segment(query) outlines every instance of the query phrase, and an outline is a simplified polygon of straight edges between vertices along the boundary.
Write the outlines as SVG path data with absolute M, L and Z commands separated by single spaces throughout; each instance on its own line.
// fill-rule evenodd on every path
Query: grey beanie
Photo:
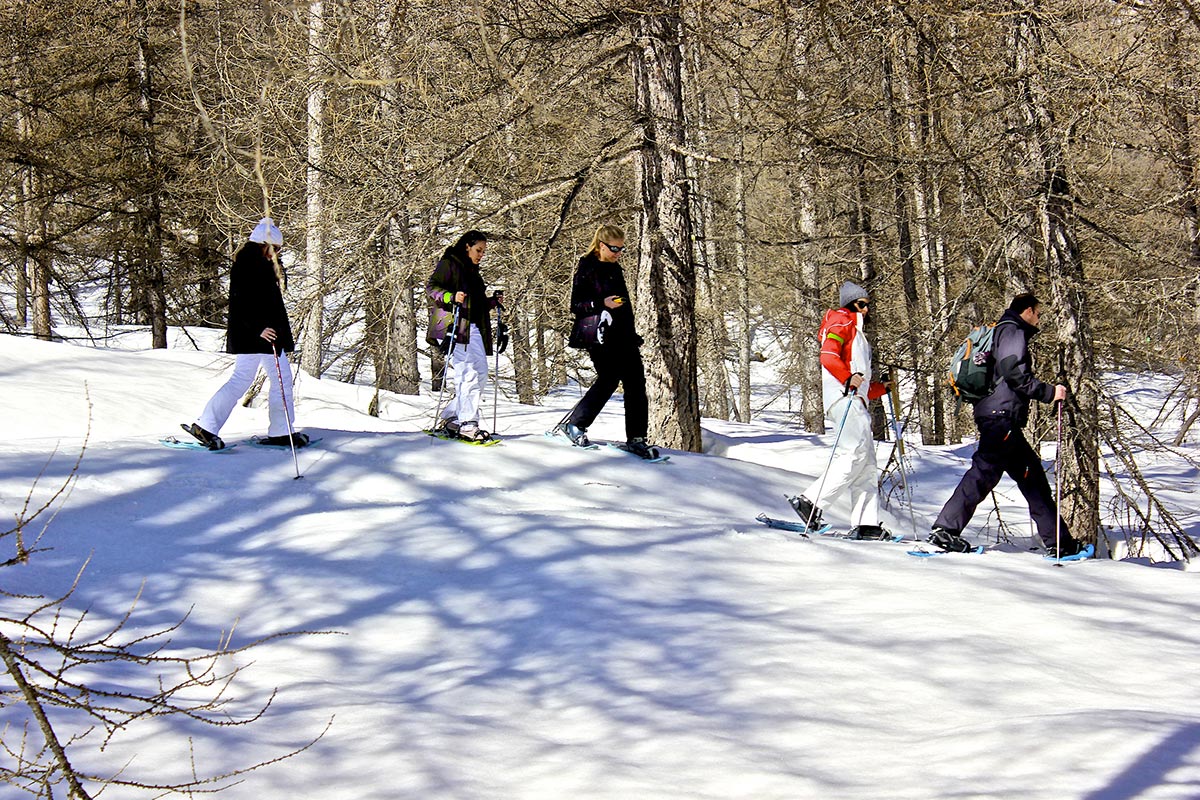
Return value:
M 869 298 L 867 291 L 860 286 L 851 282 L 847 281 L 840 288 L 839 300 L 842 307 L 847 307 L 856 300 Z

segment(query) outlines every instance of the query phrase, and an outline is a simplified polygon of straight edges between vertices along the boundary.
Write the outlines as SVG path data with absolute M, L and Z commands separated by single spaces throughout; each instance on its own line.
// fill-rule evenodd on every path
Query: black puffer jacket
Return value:
M 976 403 L 973 414 L 977 420 L 1004 416 L 1016 427 L 1023 428 L 1028 419 L 1029 405 L 1032 400 L 1052 402 L 1055 388 L 1033 376 L 1029 342 L 1039 331 L 1011 310 L 1006 310 L 993 331 L 992 354 L 996 387 L 992 394 Z
M 264 328 L 273 328 L 277 335 L 275 346 L 279 352 L 293 352 L 295 345 L 282 295 L 282 291 L 271 260 L 263 255 L 261 244 L 247 242 L 236 252 L 231 272 L 226 352 L 234 354 L 272 354 L 272 344 L 260 336 Z
M 615 262 L 603 262 L 593 253 L 589 253 L 580 259 L 574 276 L 571 299 L 571 310 L 575 317 L 575 321 L 568 344 L 573 347 L 586 347 L 595 346 L 594 335 L 597 317 L 604 311 L 608 310 L 612 317 L 612 323 L 605 335 L 604 347 L 638 347 L 643 341 L 636 333 L 632 303 L 620 264 Z M 623 297 L 626 302 L 614 309 L 605 309 L 604 299 L 611 296 Z

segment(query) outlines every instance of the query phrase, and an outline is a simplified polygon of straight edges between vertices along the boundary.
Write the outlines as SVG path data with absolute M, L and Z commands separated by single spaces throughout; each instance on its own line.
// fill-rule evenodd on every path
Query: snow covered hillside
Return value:
M 1019 543 L 976 555 L 913 559 L 904 544 L 806 540 L 756 524 L 756 513 L 792 516 L 785 500 L 822 467 L 832 438 L 790 433 L 774 425 L 706 424 L 710 454 L 672 453 L 669 464 L 648 464 L 611 450 L 578 451 L 542 437 L 578 396 L 565 390 L 541 407 L 499 403 L 501 445 L 483 449 L 426 437 L 433 399 L 386 396 L 378 419 L 366 415 L 370 389 L 300 376 L 297 427 L 323 440 L 298 454 L 303 480 L 295 480 L 291 454 L 244 445 L 224 454 L 169 450 L 155 441 L 193 419 L 231 362 L 222 353 L 101 350 L 0 335 L 0 511 L 12 520 L 37 480 L 33 500 L 42 500 L 68 476 L 90 423 L 90 438 L 76 481 L 30 564 L 0 571 L 0 604 L 18 604 L 13 595 L 62 593 L 91 557 L 70 607 L 115 622 L 142 591 L 132 625 L 150 630 L 192 613 L 173 641 L 178 648 L 211 648 L 235 626 L 234 644 L 288 630 L 333 632 L 271 641 L 248 653 L 235 692 L 247 709 L 280 690 L 265 718 L 246 728 L 202 729 L 179 720 L 133 726 L 106 750 L 75 753 L 91 770 L 178 779 L 189 772 L 188 736 L 201 774 L 239 768 L 328 734 L 302 755 L 247 775 L 222 797 L 375 800 L 402 798 L 889 798 L 1179 799 L 1200 797 L 1200 584 L 1193 572 L 1102 559 L 1057 568 Z M 922 536 L 971 456 L 968 446 L 913 449 L 916 528 Z M 237 407 L 222 435 L 228 442 L 266 431 L 266 409 Z M 603 413 L 592 431 L 599 439 L 622 437 L 620 403 Z M 1178 496 L 1195 491 L 1195 470 L 1168 462 Z M 1006 481 L 999 502 L 1009 518 L 1021 518 L 1020 497 Z M 886 525 L 913 535 L 908 509 L 892 505 Z M 0 725 L 20 718 L 17 706 L 0 707 Z

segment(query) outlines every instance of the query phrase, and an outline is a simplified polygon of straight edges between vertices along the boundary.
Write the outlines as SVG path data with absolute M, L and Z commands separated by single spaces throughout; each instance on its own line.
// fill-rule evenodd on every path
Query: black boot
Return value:
M 891 539 L 893 536 L 880 525 L 861 525 L 852 528 L 848 535 L 850 539 L 876 540 Z
M 807 498 L 801 495 L 787 498 L 789 503 L 793 508 L 800 518 L 804 520 L 810 529 L 819 529 L 823 522 L 821 510 L 817 507 Z
M 260 444 L 271 446 L 292 447 L 301 448 L 309 444 L 309 438 L 305 433 L 296 432 L 291 435 L 269 436 L 258 440 Z
M 186 431 L 210 450 L 219 450 L 224 449 L 225 443 L 216 435 L 202 428 L 196 422 L 189 425 L 181 424 L 181 428 Z
M 656 447 L 647 444 L 645 438 L 641 437 L 637 437 L 627 441 L 625 449 L 634 454 L 648 460 L 659 458 L 659 452 Z
M 942 550 L 948 552 L 968 552 L 972 550 L 972 545 L 957 533 L 935 526 L 928 537 L 927 541 Z

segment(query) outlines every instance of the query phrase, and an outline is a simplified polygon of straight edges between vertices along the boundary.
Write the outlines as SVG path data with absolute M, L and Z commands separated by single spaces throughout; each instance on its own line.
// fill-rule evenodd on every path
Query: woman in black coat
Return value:
M 224 445 L 219 433 L 237 402 L 245 393 L 262 367 L 270 380 L 268 436 L 260 441 L 266 444 L 305 446 L 309 438 L 303 433 L 290 434 L 294 411 L 291 393 L 292 374 L 286 354 L 296 349 L 282 294 L 283 276 L 279 267 L 278 250 L 282 245 L 282 234 L 270 218 L 264 218 L 255 226 L 247 242 L 236 252 L 231 271 L 226 351 L 236 356 L 233 372 L 207 403 L 202 413 L 194 423 L 182 427 L 211 449 L 222 449 Z
M 627 449 L 644 458 L 657 458 L 657 449 L 647 444 L 648 410 L 644 368 L 639 349 L 643 339 L 636 333 L 632 306 L 619 260 L 624 248 L 624 234 L 620 227 L 605 225 L 598 228 L 588 251 L 579 261 L 572 285 L 571 308 L 575 321 L 568 344 L 573 347 L 585 348 L 590 356 L 597 374 L 596 380 L 565 420 L 556 427 L 555 432 L 565 436 L 578 446 L 588 446 L 587 430 L 621 383 L 624 390 Z
M 491 435 L 479 427 L 479 413 L 484 385 L 488 375 L 488 356 L 492 354 L 491 310 L 503 302 L 503 292 L 496 292 L 489 298 L 479 267 L 487 247 L 487 235 L 472 229 L 462 235 L 455 244 L 447 248 L 427 283 L 426 292 L 430 302 L 430 318 L 426 339 L 429 344 L 440 347 L 446 345 L 454 317 L 454 308 L 458 306 L 458 324 L 453 333 L 454 347 L 449 360 L 455 376 L 455 396 L 442 411 L 438 425 L 462 438 L 478 441 L 487 440 Z

